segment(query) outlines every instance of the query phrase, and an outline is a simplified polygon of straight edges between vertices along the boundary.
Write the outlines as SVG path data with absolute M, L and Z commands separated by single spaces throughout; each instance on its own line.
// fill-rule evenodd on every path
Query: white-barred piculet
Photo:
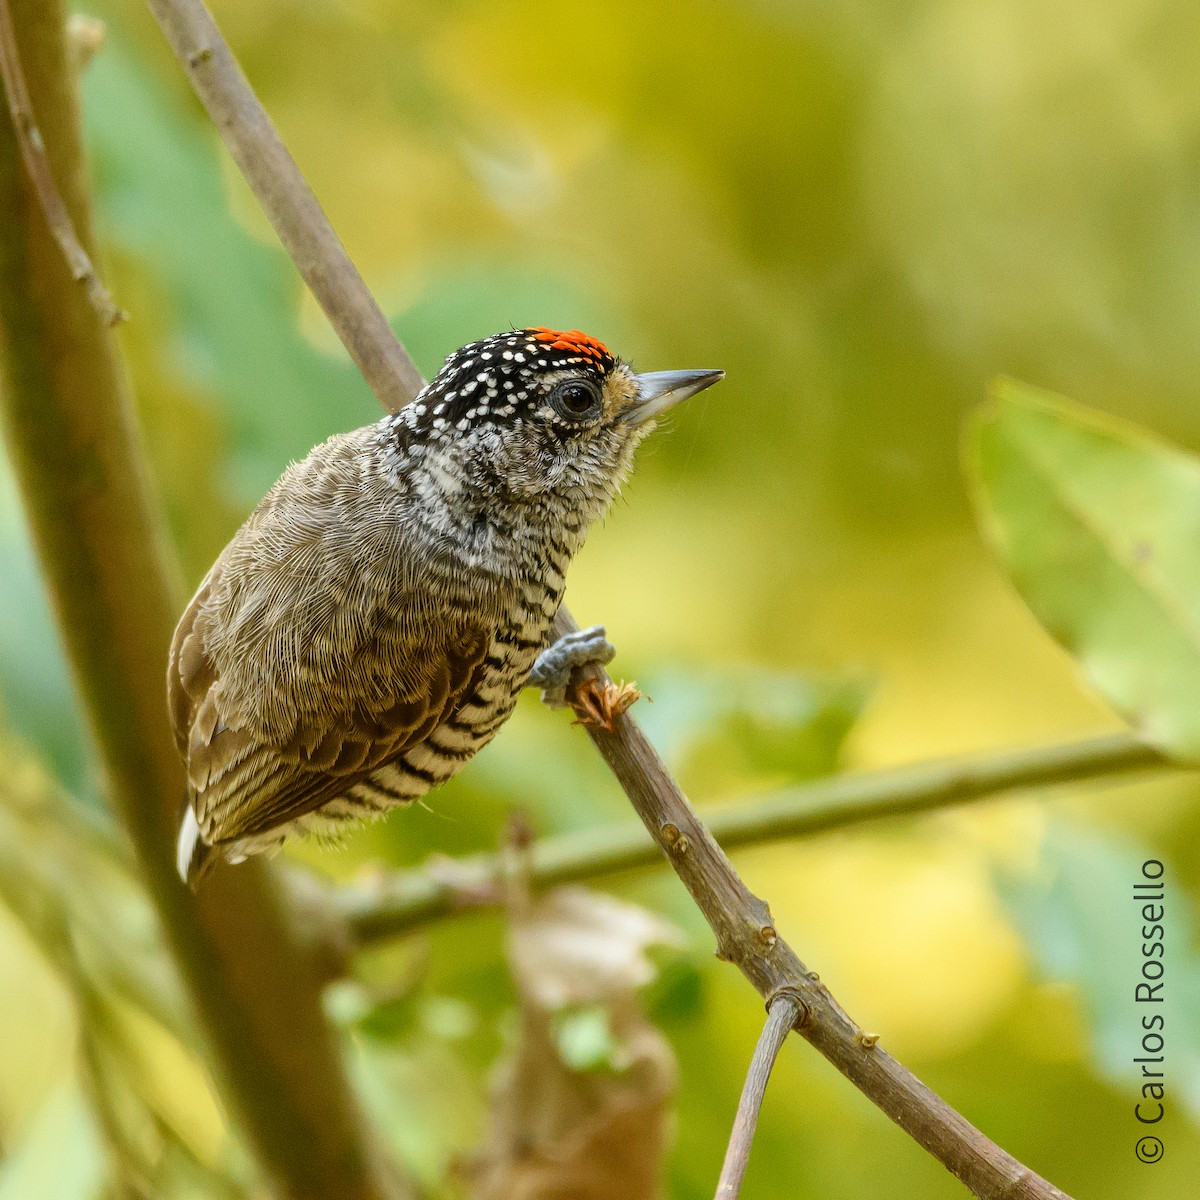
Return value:
M 599 626 L 545 646 L 563 594 L 567 565 L 626 478 L 637 446 L 664 411 L 723 377 L 714 370 L 638 374 L 585 333 L 532 328 L 496 334 L 455 351 L 410 406 L 371 425 L 332 437 L 285 471 L 216 560 L 179 622 L 170 651 L 167 692 L 175 736 L 187 769 L 187 801 L 178 841 L 178 872 L 193 884 L 217 855 L 233 862 L 276 848 L 291 834 L 330 830 L 411 802 L 460 771 L 510 716 L 521 688 L 532 683 L 559 704 L 572 668 L 613 655 Z

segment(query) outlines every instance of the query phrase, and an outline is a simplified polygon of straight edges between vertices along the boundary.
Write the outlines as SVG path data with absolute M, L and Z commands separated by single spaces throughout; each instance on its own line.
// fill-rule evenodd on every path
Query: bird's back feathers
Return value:
M 203 845 L 220 846 L 267 834 L 334 801 L 427 736 L 467 693 L 491 640 L 500 599 L 494 582 L 475 572 L 475 589 L 439 580 L 439 564 L 416 543 L 406 519 L 406 498 L 362 479 L 363 430 L 331 441 L 289 472 L 235 536 L 203 582 L 177 627 L 168 666 L 168 699 L 176 740 L 185 759 L 191 800 L 179 843 L 181 875 Z M 287 507 L 272 502 L 284 480 L 292 492 Z

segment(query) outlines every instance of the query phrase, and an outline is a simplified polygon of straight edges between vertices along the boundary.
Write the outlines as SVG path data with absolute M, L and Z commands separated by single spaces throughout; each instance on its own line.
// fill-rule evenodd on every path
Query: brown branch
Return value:
M 715 1195 L 715 1200 L 737 1200 L 748 1165 L 750 1151 L 768 1081 L 778 1054 L 801 1014 L 803 1006 L 793 993 L 785 991 L 771 1000 L 766 1021 L 749 1066 Z
M 766 998 L 791 987 L 804 1003 L 801 1033 L 876 1104 L 981 1197 L 1011 1200 L 1065 1196 L 995 1145 L 859 1030 L 776 932 L 766 906 L 748 890 L 669 774 L 636 723 L 628 715 L 615 715 L 612 732 L 594 727 L 588 732 L 716 933 L 719 954 L 737 964 Z M 227 144 L 310 287 L 322 286 L 322 304 L 332 324 L 389 410 L 410 397 L 421 379 L 371 298 L 200 0 L 147 0 Z M 603 703 L 613 685 L 602 671 L 592 677 Z M 576 627 L 564 607 L 555 622 L 558 634 Z
M 1043 788 L 1154 770 L 1187 770 L 1130 734 L 1113 734 L 1053 746 L 1012 750 L 838 776 L 750 799 L 702 809 L 702 820 L 724 850 L 817 834 L 870 821 L 918 814 L 989 798 L 1026 788 Z M 464 912 L 501 908 L 505 867 L 501 854 L 483 853 L 408 871 L 395 872 L 369 883 L 329 889 L 329 903 L 336 907 L 352 945 L 360 948 Z M 665 865 L 661 851 L 641 825 L 630 822 L 603 829 L 592 829 L 535 840 L 529 851 L 529 879 L 536 890 L 616 873 Z
M 148 5 L 205 108 L 288 253 L 362 375 L 387 410 L 395 412 L 415 396 L 423 385 L 420 374 L 343 248 L 320 205 L 249 84 L 202 0 L 148 0 Z
M 765 999 L 787 991 L 795 993 L 804 1007 L 796 1030 L 887 1115 L 984 1200 L 1065 1200 L 1065 1194 L 997 1146 L 878 1045 L 876 1036 L 863 1033 L 777 931 L 767 905 L 747 888 L 636 722 L 627 714 L 615 717 L 612 730 L 590 723 L 587 731 L 634 806 L 638 814 L 699 907 L 716 936 L 718 957 L 737 965 Z M 601 669 L 585 670 L 576 688 L 589 703 L 577 706 L 580 713 L 604 705 L 603 695 L 617 687 Z M 574 622 L 560 610 L 552 636 L 574 631 Z
M 7 98 L 13 128 L 27 172 L 50 230 L 68 264 L 73 280 L 82 284 L 90 303 L 107 326 L 114 326 L 127 316 L 115 303 L 96 271 L 77 234 L 68 209 L 56 185 L 42 135 L 37 125 L 21 63 L 8 0 L 0 0 L 0 75 Z
M 171 630 L 183 600 L 137 440 L 132 400 L 112 331 L 99 321 L 52 236 L 21 160 L 17 131 L 0 111 L 0 400 L 8 449 L 63 641 L 88 716 L 111 799 L 128 832 L 136 860 L 196 1010 L 222 1090 L 273 1186 L 290 1200 L 381 1200 L 394 1192 L 377 1167 L 321 1005 L 321 975 L 285 912 L 267 870 L 224 871 L 195 903 L 174 875 L 172 844 L 185 781 L 166 723 L 163 672 Z M 65 14 L 60 0 L 9 0 L 24 75 L 66 211 L 84 247 L 91 249 L 91 216 L 75 84 L 65 39 Z

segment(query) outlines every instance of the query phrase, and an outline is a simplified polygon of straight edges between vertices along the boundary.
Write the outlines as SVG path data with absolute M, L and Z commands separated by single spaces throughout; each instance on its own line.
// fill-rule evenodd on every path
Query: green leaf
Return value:
M 967 445 L 968 467 L 981 522 L 1020 592 L 1044 626 L 1080 662 L 1093 686 L 1151 742 L 1179 758 L 1200 759 L 1200 459 L 1156 440 L 1137 428 L 1008 380 L 995 386 L 991 403 L 975 419 Z
M 38 1113 L 30 1128 L 0 1169 L 0 1200 L 99 1200 L 106 1190 L 107 1174 L 104 1151 L 82 1095 L 75 1088 L 65 1088 L 53 1094 Z
M 744 666 L 736 669 L 671 671 L 653 675 L 643 689 L 655 703 L 640 706 L 638 714 L 666 762 L 708 794 L 736 789 L 740 780 L 770 777 L 784 782 L 815 777 L 835 771 L 843 742 L 864 707 L 869 688 L 860 680 L 816 680 L 789 673 Z
M 6 727 L 39 750 L 63 781 L 79 792 L 87 787 L 88 744 L 66 664 L 51 616 L 48 599 L 40 577 L 34 551 L 24 523 L 13 479 L 5 460 L 0 456 L 0 610 L 5 619 L 0 622 L 0 714 Z
M 1147 882 L 1141 864 L 1155 857 L 1153 852 L 1078 825 L 1060 821 L 1052 824 L 1042 847 L 1041 869 L 1036 877 L 1002 876 L 998 880 L 1000 896 L 1029 947 L 1039 972 L 1047 979 L 1075 984 L 1086 1012 L 1092 1057 L 1100 1074 L 1121 1085 L 1140 1087 L 1145 1080 L 1135 1057 L 1142 1054 L 1143 1017 L 1162 1016 L 1164 1027 L 1151 1022 L 1151 1031 L 1163 1030 L 1169 1092 L 1200 1116 L 1200 953 L 1190 939 L 1197 918 L 1185 892 L 1185 882 L 1168 862 L 1163 875 L 1165 916 L 1161 922 L 1146 921 L 1134 884 Z M 1163 942 L 1164 964 L 1162 1003 L 1135 1001 L 1148 927 L 1152 940 Z
M 705 1010 L 707 1000 L 705 976 L 700 962 L 695 958 L 681 956 L 662 965 L 656 978 L 645 988 L 644 1003 L 648 1016 L 655 1024 L 684 1023 L 698 1020 Z
M 554 1037 L 562 1063 L 575 1072 L 588 1072 L 616 1070 L 620 1066 L 621 1050 L 612 1028 L 609 1011 L 604 1005 L 597 1005 L 556 1014 L 553 1021 Z
M 451 1164 L 462 1159 L 478 1139 L 483 1118 L 481 1099 L 483 1091 L 479 1080 L 471 1075 L 460 1057 L 443 1041 L 420 1034 L 402 1044 L 357 1038 L 353 1044 L 350 1064 L 360 1100 L 379 1134 L 415 1178 L 423 1194 L 443 1196 L 441 1188 Z

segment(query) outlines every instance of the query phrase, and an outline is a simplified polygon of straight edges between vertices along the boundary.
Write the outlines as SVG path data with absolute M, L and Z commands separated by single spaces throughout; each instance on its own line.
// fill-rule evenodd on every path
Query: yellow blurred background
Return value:
M 996 375 L 1013 374 L 1200 447 L 1200 10 L 1186 0 L 701 0 L 689 4 L 342 0 L 220 0 L 211 7 L 345 243 L 426 373 L 459 344 L 509 326 L 583 327 L 642 369 L 721 366 L 729 375 L 644 446 L 632 484 L 572 568 L 568 600 L 580 622 L 604 621 L 619 650 L 616 670 L 656 693 L 656 676 L 759 668 L 865 689 L 862 714 L 820 765 L 712 767 L 699 752 L 675 762 L 697 802 L 731 801 L 827 768 L 861 769 L 1073 737 L 1121 726 L 1025 608 L 976 533 L 959 467 L 960 425 Z M 1085 919 L 1118 905 L 1148 853 L 1169 863 L 1180 983 L 1200 983 L 1195 928 L 1182 893 L 1200 888 L 1200 811 L 1194 779 L 1064 789 L 742 853 L 737 861 L 790 940 L 859 1021 L 1004 1147 L 1079 1198 L 1191 1197 L 1200 1155 L 1200 1011 L 1180 1012 L 1165 1160 L 1150 1168 L 1134 1159 L 1133 1021 L 1113 1016 L 1136 952 Z M 378 414 L 205 122 L 141 3 L 97 0 L 85 10 L 108 23 L 107 44 L 85 75 L 83 98 L 109 276 L 132 320 L 123 333 L 156 474 L 191 586 L 281 467 L 325 435 Z M 567 723 L 530 702 L 463 780 L 337 851 L 305 846 L 297 858 L 338 878 L 381 858 L 397 866 L 496 844 L 506 810 L 522 803 L 546 833 L 626 819 L 622 798 Z M 962 1189 L 802 1045 L 786 1051 L 768 1100 L 744 1197 L 954 1197 Z M 681 1057 L 682 1083 L 670 1195 L 709 1195 L 762 1007 L 735 972 L 707 961 L 711 942 L 671 879 L 635 877 L 612 886 L 684 923 L 692 943 L 686 1001 L 665 999 L 656 1011 Z M 77 1070 L 77 1010 L 23 926 L 0 907 L 0 1200 L 98 1196 L 6 1182 L 5 1172 Z M 0 489 L 0 690 L 6 727 L 75 792 L 95 800 L 99 787 L 6 476 Z M 428 1134 L 429 1174 L 477 1137 L 481 1083 L 504 1011 L 499 922 L 473 918 L 429 934 L 427 993 L 467 1003 L 490 1033 L 462 1055 L 463 1080 L 421 1068 L 429 1046 L 394 1049 L 457 1116 Z M 220 1157 L 221 1121 L 198 1076 L 174 1092 L 198 1154 Z M 645 720 L 671 726 L 661 698 Z

